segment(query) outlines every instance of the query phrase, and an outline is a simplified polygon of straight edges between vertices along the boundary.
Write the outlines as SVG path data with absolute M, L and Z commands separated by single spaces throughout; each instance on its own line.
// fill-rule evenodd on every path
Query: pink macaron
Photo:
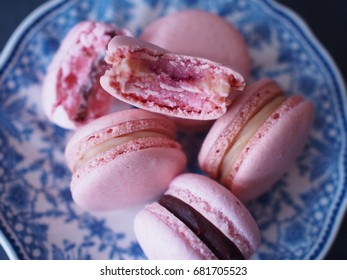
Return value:
M 245 85 L 243 78 L 239 73 L 224 65 L 202 58 L 171 53 L 155 45 L 128 36 L 117 36 L 109 42 L 105 60 L 113 66 L 101 77 L 100 82 L 104 89 L 112 95 L 121 100 L 139 108 L 173 117 L 202 120 L 210 120 L 217 119 L 225 113 L 230 102 L 229 97 L 233 89 L 242 90 Z
M 135 216 L 134 227 L 136 236 L 140 245 L 149 259 L 208 259 L 212 260 L 219 259 L 249 259 L 260 245 L 260 234 L 258 226 L 247 208 L 228 190 L 214 180 L 202 175 L 186 173 L 178 176 L 171 183 L 168 189 L 159 201 L 148 205 Z
M 100 85 L 99 79 L 108 67 L 104 60 L 105 51 L 110 39 L 117 35 L 126 35 L 131 36 L 130 32 L 124 29 L 120 29 L 113 25 L 105 23 L 92 21 L 83 21 L 74 26 L 63 39 L 48 68 L 43 82 L 42 95 L 42 101 L 44 112 L 51 121 L 57 125 L 67 129 L 74 129 L 110 112 L 130 107 L 121 102 L 114 99 L 107 94 Z
M 66 162 L 72 173 L 71 190 L 74 201 L 83 208 L 90 210 L 105 210 L 125 208 L 146 202 L 156 198 L 163 193 L 172 179 L 184 171 L 187 161 L 185 154 L 182 150 L 181 146 L 175 139 L 175 125 L 173 121 L 166 117 L 139 109 L 131 109 L 110 114 L 92 121 L 76 131 L 66 146 L 65 154 Z
M 243 201 L 253 199 L 267 191 L 275 184 L 288 169 L 295 159 L 300 155 L 309 135 L 314 116 L 314 111 L 311 103 L 300 96 L 286 96 L 276 82 L 270 79 L 262 79 L 247 87 L 243 94 L 236 99 L 234 104 L 225 115 L 214 123 L 203 143 L 198 157 L 199 165 L 203 171 L 226 186 L 239 198 Z
M 237 71 L 247 80 L 250 72 L 250 59 L 245 41 L 242 35 L 233 23 L 213 13 L 200 10 L 185 10 L 164 16 L 154 21 L 143 29 L 140 39 L 147 41 L 175 53 L 199 57 L 203 57 L 213 61 L 228 65 Z

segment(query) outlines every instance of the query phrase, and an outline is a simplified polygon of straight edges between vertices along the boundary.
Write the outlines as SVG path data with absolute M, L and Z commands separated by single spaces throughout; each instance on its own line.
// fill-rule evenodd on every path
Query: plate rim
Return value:
M 23 36 L 26 36 L 26 32 L 32 28 L 41 18 L 41 17 L 46 16 L 48 12 L 53 11 L 58 7 L 69 0 L 50 0 L 44 3 L 43 3 L 30 12 L 19 24 L 8 39 L 0 53 L 0 79 L 3 74 L 7 66 L 7 65 L 11 63 L 11 59 L 14 55 L 17 49 L 17 47 L 20 43 Z M 17 260 L 21 259 L 22 254 L 18 243 L 9 232 L 5 228 L 0 219 L 0 244 L 10 260 Z
M 341 71 L 332 56 L 320 41 L 309 26 L 302 17 L 290 8 L 274 0 L 262 0 L 278 14 L 282 15 L 282 17 L 290 21 L 291 25 L 294 26 L 296 31 L 300 33 L 305 40 L 321 59 L 324 64 L 333 75 L 334 87 L 339 90 L 339 94 L 336 95 L 339 101 L 338 104 L 341 114 L 345 117 L 341 120 L 344 127 L 345 132 L 347 132 L 347 97 L 346 84 Z M 335 201 L 335 207 L 331 210 L 331 214 L 326 223 L 327 224 L 327 229 L 323 234 L 320 243 L 317 243 L 315 250 L 309 255 L 310 259 L 321 259 L 325 257 L 336 238 L 342 223 L 344 216 L 347 215 L 347 187 L 346 183 L 347 165 L 347 145 L 346 140 L 342 142 L 341 151 L 345 150 L 341 156 L 343 160 L 342 166 L 340 166 L 344 173 L 341 181 L 343 186 L 340 196 Z
M 347 102 L 346 89 L 346 85 L 341 72 L 337 64 L 324 46 L 319 40 L 302 17 L 290 8 L 274 0 L 262 0 L 267 7 L 273 10 L 276 14 L 289 21 L 291 25 L 305 40 L 321 59 L 332 74 L 335 89 L 339 89 L 341 94 L 335 95 L 338 97 L 340 112 L 344 117 L 342 121 L 345 131 L 347 131 L 347 110 L 346 106 Z M 332 210 L 327 222 L 327 228 L 320 241 L 316 244 L 316 248 L 307 257 L 315 259 L 322 259 L 326 255 L 335 239 L 340 228 L 344 216 L 347 212 L 347 188 L 346 184 L 347 164 L 347 156 L 346 141 L 343 141 L 344 146 L 340 149 L 345 151 L 341 154 L 342 160 L 341 172 L 343 170 L 342 183 L 343 187 L 340 196 L 336 200 L 335 206 Z M 71 1 L 67 0 L 50 0 L 37 7 L 24 18 L 11 35 L 4 46 L 0 54 L 0 78 L 8 65 L 10 64 L 13 57 L 21 40 L 32 27 L 39 21 L 49 13 Z M 0 221 L 0 243 L 10 259 L 19 259 L 21 254 L 18 243 L 5 228 Z

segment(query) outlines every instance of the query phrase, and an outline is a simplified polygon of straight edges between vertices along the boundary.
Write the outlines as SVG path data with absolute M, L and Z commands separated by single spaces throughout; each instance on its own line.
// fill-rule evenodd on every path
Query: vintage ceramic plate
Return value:
M 145 257 L 137 243 L 132 230 L 132 218 L 140 208 L 108 213 L 90 213 L 78 208 L 71 199 L 69 188 L 70 174 L 64 163 L 63 151 L 70 132 L 53 125 L 44 117 L 40 103 L 41 83 L 48 64 L 63 37 L 74 24 L 85 19 L 91 19 L 116 23 L 120 27 L 127 27 L 138 35 L 144 26 L 160 16 L 184 9 L 197 8 L 219 14 L 236 25 L 245 37 L 252 59 L 252 80 L 270 76 L 277 80 L 288 94 L 300 93 L 313 102 L 316 110 L 315 124 L 308 143 L 302 155 L 271 192 L 247 205 L 257 220 L 262 233 L 262 244 L 254 259 L 321 259 L 329 247 L 337 230 L 346 206 L 346 93 L 340 76 L 329 56 L 315 39 L 306 26 L 296 15 L 272 1 L 228 0 L 175 1 L 149 0 L 90 0 L 86 1 L 54 1 L 42 6 L 27 18 L 11 38 L 1 56 L 0 75 L 0 107 L 0 227 L 3 244 L 11 258 L 28 259 L 141 259 Z M 182 144 L 191 146 L 195 142 L 199 144 L 203 135 L 181 135 Z M 189 172 L 200 172 L 196 167 L 196 150 L 191 149 Z

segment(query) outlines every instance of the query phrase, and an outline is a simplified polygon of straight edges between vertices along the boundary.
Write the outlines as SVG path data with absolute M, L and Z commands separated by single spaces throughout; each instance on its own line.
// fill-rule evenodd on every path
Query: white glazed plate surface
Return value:
M 246 0 L 177 0 L 173 1 L 165 0 L 89 0 L 85 1 L 53 1 L 41 7 L 29 16 L 13 35 L 2 54 L 0 64 L 0 236 L 10 258 L 29 259 L 141 259 L 145 257 L 134 236 L 132 229 L 132 218 L 140 208 L 106 213 L 92 213 L 79 209 L 72 201 L 69 188 L 70 174 L 64 162 L 63 151 L 71 132 L 51 124 L 43 114 L 40 102 L 41 83 L 53 54 L 68 30 L 78 22 L 87 19 L 112 22 L 119 26 L 128 28 L 138 35 L 144 27 L 158 17 L 180 10 L 195 8 L 207 10 L 220 15 L 237 26 L 244 36 L 249 47 L 252 60 L 252 81 L 266 76 L 273 78 L 286 90 L 287 95 L 299 93 L 314 103 L 316 114 L 314 126 L 304 152 L 271 191 L 247 205 L 259 224 L 262 235 L 262 244 L 254 258 L 259 259 L 318 259 L 323 258 L 335 235 L 345 209 L 347 200 L 345 179 L 346 165 L 346 109 L 345 90 L 340 76 L 330 58 L 311 34 L 307 27 L 296 15 L 272 1 Z M 204 135 L 180 135 L 184 146 L 195 142 L 197 148 Z M 188 172 L 199 172 L 196 162 L 197 151 L 190 148 Z

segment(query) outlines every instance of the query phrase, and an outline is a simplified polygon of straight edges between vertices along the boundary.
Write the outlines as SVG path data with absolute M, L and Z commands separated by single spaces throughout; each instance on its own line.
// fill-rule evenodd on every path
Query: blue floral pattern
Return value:
M 314 103 L 316 114 L 314 128 L 303 153 L 292 167 L 275 186 L 274 190 L 247 204 L 259 224 L 262 234 L 262 245 L 254 257 L 258 259 L 317 259 L 323 256 L 331 239 L 334 235 L 347 203 L 345 175 L 346 171 L 346 126 L 345 91 L 340 77 L 331 61 L 300 20 L 285 9 L 269 0 L 258 1 L 244 0 L 176 0 L 172 1 L 142 0 L 85 0 L 81 1 L 63 1 L 53 2 L 28 22 L 18 38 L 1 61 L 0 78 L 0 227 L 20 259 L 144 259 L 145 257 L 132 232 L 132 220 L 138 209 L 105 213 L 90 213 L 78 208 L 72 200 L 69 188 L 70 172 L 65 166 L 63 152 L 71 132 L 58 128 L 47 121 L 42 112 L 40 101 L 41 82 L 51 58 L 67 31 L 76 23 L 85 19 L 91 19 L 115 23 L 120 27 L 128 27 L 138 35 L 144 26 L 160 16 L 187 8 L 198 8 L 218 14 L 237 26 L 244 36 L 249 48 L 252 61 L 251 80 L 267 77 L 275 78 L 289 95 L 299 93 Z M 194 143 L 198 148 L 205 134 L 183 135 L 179 137 L 185 147 Z M 189 160 L 189 172 L 200 172 L 196 162 L 197 149 L 187 149 Z

